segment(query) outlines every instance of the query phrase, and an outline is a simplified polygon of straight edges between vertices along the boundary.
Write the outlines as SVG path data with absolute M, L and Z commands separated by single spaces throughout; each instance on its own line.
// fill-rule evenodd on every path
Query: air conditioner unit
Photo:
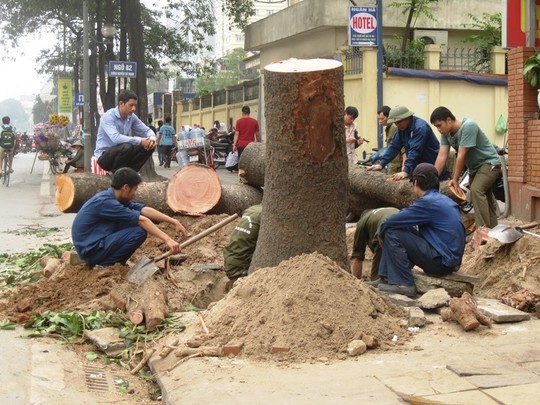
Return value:
M 448 44 L 448 31 L 444 30 L 434 30 L 418 29 L 414 29 L 414 39 L 424 39 L 425 44 L 434 44 L 439 45 L 445 49 Z

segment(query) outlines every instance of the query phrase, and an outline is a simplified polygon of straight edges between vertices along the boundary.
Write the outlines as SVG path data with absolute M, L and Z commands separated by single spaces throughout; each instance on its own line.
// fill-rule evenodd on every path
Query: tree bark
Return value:
M 264 187 L 265 167 L 266 144 L 257 142 L 252 142 L 243 151 L 239 161 L 239 173 L 240 181 L 255 187 Z
M 347 207 L 348 180 L 347 176 L 348 166 L 345 143 L 343 112 L 343 69 L 341 64 L 333 60 L 289 60 L 269 65 L 265 69 L 265 97 L 267 125 L 265 184 L 260 232 L 257 245 L 250 268 L 250 273 L 258 268 L 276 266 L 283 260 L 305 253 L 317 251 L 333 260 L 344 268 L 348 267 L 345 233 L 345 219 Z
M 218 203 L 209 213 L 214 214 L 221 214 L 225 213 L 231 215 L 235 213 L 242 214 L 244 210 L 253 205 L 260 204 L 263 198 L 263 194 L 262 189 L 245 184 L 235 184 L 231 185 L 222 185 L 221 197 Z
M 354 167 L 349 169 L 350 194 L 349 199 L 349 212 L 360 214 L 364 209 L 375 208 L 390 205 L 399 208 L 403 208 L 408 206 L 417 199 L 411 183 L 407 180 L 396 182 L 387 181 L 388 175 L 384 172 L 367 172 L 361 167 Z M 241 182 L 258 187 L 264 187 L 265 181 L 266 145 L 261 143 L 250 143 L 242 154 L 239 164 L 239 173 Z M 448 181 L 441 182 L 440 191 L 458 203 L 462 202 L 448 187 Z
M 56 200 L 57 205 L 60 211 L 66 213 L 77 213 L 84 203 L 97 193 L 110 187 L 111 181 L 110 177 L 96 175 L 88 173 L 59 174 L 56 178 L 57 183 Z M 166 193 L 168 181 L 148 183 L 144 182 L 140 184 L 136 194 L 135 200 L 168 215 L 171 215 L 175 212 L 166 204 Z

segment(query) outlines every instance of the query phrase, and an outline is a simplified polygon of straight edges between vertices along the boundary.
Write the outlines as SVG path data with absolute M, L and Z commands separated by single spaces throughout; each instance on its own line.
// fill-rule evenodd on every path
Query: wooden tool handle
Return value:
M 180 244 L 180 248 L 184 248 L 196 242 L 219 229 L 223 227 L 229 223 L 237 219 L 240 216 L 237 214 L 235 214 L 221 221 L 209 228 L 188 239 Z M 171 255 L 173 251 L 168 251 L 155 258 L 154 261 L 156 262 L 165 258 Z

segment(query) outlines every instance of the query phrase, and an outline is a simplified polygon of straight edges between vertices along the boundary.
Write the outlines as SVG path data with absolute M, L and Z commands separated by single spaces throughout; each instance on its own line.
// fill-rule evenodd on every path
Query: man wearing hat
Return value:
M 71 145 L 76 151 L 75 155 L 70 159 L 67 160 L 64 168 L 63 173 L 67 173 L 68 172 L 70 167 L 72 167 L 76 169 L 80 168 L 84 168 L 84 151 L 82 143 L 80 141 L 76 141 Z
M 401 294 L 412 297 L 416 296 L 416 289 L 412 272 L 413 265 L 419 266 L 425 273 L 438 276 L 442 276 L 454 272 L 461 263 L 465 245 L 465 230 L 461 220 L 460 207 L 452 200 L 439 192 L 439 175 L 434 165 L 427 163 L 421 163 L 413 170 L 412 179 L 414 191 L 418 198 L 410 207 L 402 209 L 399 213 L 392 215 L 381 224 L 378 234 L 382 242 L 382 252 L 379 270 L 380 279 L 367 283 L 377 287 L 381 291 Z
M 404 148 L 406 156 L 405 162 L 401 171 L 392 175 L 392 179 L 397 181 L 410 177 L 416 166 L 420 163 L 429 163 L 434 164 L 438 155 L 440 144 L 431 127 L 426 121 L 416 116 L 405 106 L 400 105 L 391 109 L 388 117 L 387 124 L 395 123 L 397 131 L 385 152 L 381 155 L 379 164 L 366 168 L 366 170 L 381 170 L 397 156 Z M 444 179 L 447 174 L 445 170 L 441 177 Z

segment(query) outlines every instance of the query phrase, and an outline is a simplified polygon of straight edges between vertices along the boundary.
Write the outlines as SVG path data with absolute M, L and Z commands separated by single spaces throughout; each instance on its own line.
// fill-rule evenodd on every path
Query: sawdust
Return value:
M 307 361 L 322 358 L 345 358 L 348 343 L 364 334 L 374 336 L 384 350 L 396 345 L 392 341 L 395 335 L 401 343 L 409 333 L 398 324 L 405 313 L 403 309 L 387 302 L 376 293 L 342 269 L 329 259 L 317 253 L 294 257 L 273 268 L 262 269 L 239 281 L 226 297 L 210 309 L 206 317 L 207 326 L 213 335 L 206 344 L 223 345 L 233 341 L 243 343 L 243 355 L 258 359 L 274 359 L 292 361 Z M 286 353 L 272 354 L 272 347 L 289 349 Z

